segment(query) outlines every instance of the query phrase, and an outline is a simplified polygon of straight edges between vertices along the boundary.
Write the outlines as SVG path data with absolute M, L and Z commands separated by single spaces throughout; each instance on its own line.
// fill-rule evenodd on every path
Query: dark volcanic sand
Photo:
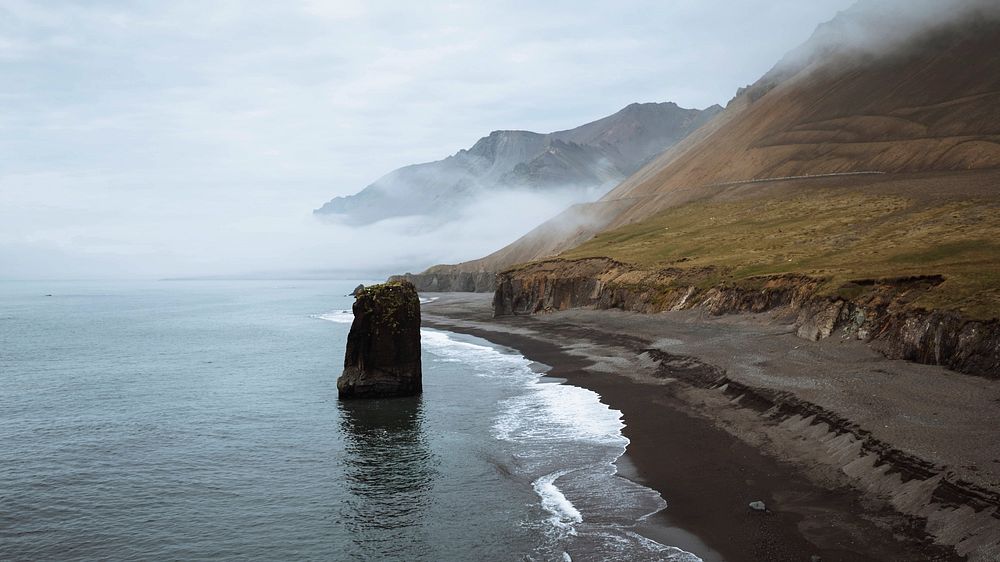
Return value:
M 530 359 L 553 367 L 548 374 L 599 393 L 603 402 L 623 413 L 629 444 L 626 455 L 618 462 L 621 474 L 658 490 L 669 504 L 640 531 L 662 543 L 684 548 L 701 556 L 705 561 L 724 560 L 731 562 L 810 561 L 810 556 L 820 556 L 823 561 L 886 561 L 961 560 L 948 549 L 932 545 L 919 531 L 900 525 L 901 518 L 891 516 L 851 487 L 829 488 L 809 480 L 798 467 L 761 452 L 713 424 L 709 419 L 688 413 L 691 409 L 673 394 L 671 386 L 642 383 L 619 373 L 594 371 L 592 359 L 581 353 L 568 353 L 566 347 L 580 342 L 581 330 L 537 325 L 528 316 L 491 320 L 488 301 L 483 295 L 446 297 L 423 308 L 425 325 L 472 335 L 515 349 Z M 600 344 L 627 347 L 634 342 L 633 336 L 604 334 Z M 761 513 L 748 509 L 749 502 L 761 499 L 774 511 Z M 873 523 L 871 519 L 895 522 L 893 529 Z M 544 329 L 544 340 L 529 331 Z

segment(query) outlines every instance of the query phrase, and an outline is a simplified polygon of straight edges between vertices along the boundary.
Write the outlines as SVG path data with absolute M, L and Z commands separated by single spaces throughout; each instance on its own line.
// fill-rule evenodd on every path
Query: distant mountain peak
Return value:
M 617 113 L 622 113 L 644 109 L 664 108 L 673 109 L 677 109 L 680 107 L 674 102 L 635 102 L 631 103 Z
M 494 130 L 467 149 L 462 149 L 442 160 L 400 168 L 384 176 L 357 194 L 333 199 L 314 212 L 320 215 L 333 215 L 348 223 L 369 223 L 394 216 L 411 215 L 433 216 L 451 212 L 474 199 L 479 192 L 501 188 L 553 189 L 566 188 L 589 194 L 602 187 L 609 188 L 635 171 L 653 157 L 682 139 L 721 110 L 717 105 L 705 110 L 685 109 L 672 102 L 630 104 L 612 115 L 575 128 L 546 134 L 522 130 Z

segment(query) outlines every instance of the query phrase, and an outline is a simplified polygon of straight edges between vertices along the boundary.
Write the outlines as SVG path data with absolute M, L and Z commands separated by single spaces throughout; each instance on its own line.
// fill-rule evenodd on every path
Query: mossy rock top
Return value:
M 375 314 L 377 324 L 398 328 L 396 320 L 400 317 L 410 319 L 419 319 L 419 297 L 413 284 L 405 280 L 400 280 L 367 286 L 356 296 L 356 302 L 366 314 Z

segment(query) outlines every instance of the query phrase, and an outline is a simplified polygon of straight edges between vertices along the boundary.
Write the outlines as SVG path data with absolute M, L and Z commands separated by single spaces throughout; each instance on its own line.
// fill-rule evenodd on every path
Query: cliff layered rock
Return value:
M 470 271 L 448 270 L 448 266 L 436 266 L 423 273 L 417 274 L 409 273 L 391 276 L 388 281 L 407 281 L 413 284 L 418 292 L 494 292 L 496 287 L 496 273 L 491 271 L 484 271 L 474 272 Z M 439 271 L 440 267 L 445 269 Z
M 1000 319 L 970 319 L 955 311 L 922 309 L 909 304 L 921 294 L 945 282 L 939 275 L 857 280 L 830 291 L 823 278 L 794 274 L 764 276 L 732 282 L 713 283 L 721 274 L 715 268 L 643 270 L 605 257 L 575 260 L 558 259 L 530 264 L 499 274 L 493 302 L 494 316 L 541 313 L 575 308 L 616 309 L 644 313 L 700 308 L 716 314 L 780 311 L 795 325 L 798 336 L 813 340 L 830 337 L 864 340 L 888 357 L 944 366 L 960 372 L 992 378 L 1000 378 Z
M 343 372 L 337 382 L 340 399 L 396 397 L 416 395 L 422 393 L 422 381 L 420 335 L 420 304 L 415 287 L 406 280 L 365 287 L 357 293 L 353 307 L 354 319 L 348 336 Z

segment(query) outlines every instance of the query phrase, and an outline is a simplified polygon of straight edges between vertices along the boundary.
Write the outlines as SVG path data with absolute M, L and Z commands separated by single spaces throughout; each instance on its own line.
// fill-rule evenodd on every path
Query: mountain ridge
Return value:
M 722 345 L 752 323 L 774 328 L 767 341 L 786 340 L 779 354 L 794 362 L 788 371 L 756 351 L 770 345 L 755 336 L 748 352 L 733 361 L 715 354 L 717 377 L 691 377 L 714 395 L 697 399 L 697 409 L 714 400 L 727 409 L 749 406 L 771 426 L 794 427 L 794 450 L 819 434 L 811 447 L 831 455 L 839 477 L 907 518 L 911 527 L 966 561 L 991 562 L 1000 559 L 1000 500 L 995 473 L 985 476 L 997 460 L 990 439 L 974 444 L 990 454 L 976 463 L 931 447 L 920 452 L 910 444 L 892 450 L 822 433 L 838 424 L 863 438 L 898 428 L 896 420 L 905 416 L 918 424 L 904 439 L 929 434 L 944 426 L 936 416 L 948 401 L 929 397 L 926 384 L 909 377 L 923 368 L 904 364 L 901 376 L 867 365 L 851 365 L 835 353 L 859 342 L 888 358 L 940 366 L 934 377 L 974 384 L 974 392 L 993 397 L 1000 371 L 1000 61 L 1000 6 L 995 0 L 861 1 L 835 18 L 753 84 L 740 90 L 723 113 L 626 179 L 598 201 L 576 205 L 507 246 L 479 260 L 431 268 L 415 280 L 441 287 L 460 277 L 484 290 L 492 272 L 492 316 L 541 315 L 541 319 L 499 319 L 498 333 L 522 324 L 538 334 L 561 323 L 571 329 L 555 332 L 560 341 L 581 332 L 602 343 L 633 335 L 628 326 L 649 322 L 648 340 L 634 349 L 633 357 L 663 357 L 656 385 L 669 381 L 672 397 L 687 392 L 676 385 L 690 358 L 679 354 L 678 347 L 697 340 L 703 350 Z M 877 387 L 844 401 L 838 420 L 815 405 L 863 380 Z M 904 395 L 932 408 L 932 415 L 904 416 L 888 405 Z M 821 364 L 834 369 L 804 384 L 800 375 Z M 962 440 L 978 421 L 972 417 L 949 439 Z M 892 477 L 891 485 L 879 484 L 861 465 Z M 702 328 L 718 321 L 728 327 L 717 336 Z M 956 393 L 953 409 L 966 410 L 970 402 Z M 745 313 L 730 323 L 705 317 Z M 800 347 L 808 347 L 822 355 L 806 361 Z M 802 400 L 803 409 L 793 412 L 783 400 Z M 851 443 L 858 455 L 846 454 L 836 443 Z M 620 311 L 658 315 L 647 320 Z M 792 343 L 792 336 L 824 344 Z M 698 329 L 672 331 L 697 321 Z M 725 427 L 735 418 L 720 417 Z
M 682 139 L 723 110 L 720 106 L 711 106 L 703 110 L 682 108 L 672 102 L 634 103 L 613 114 L 577 127 L 545 134 L 519 130 L 495 130 L 472 145 L 441 160 L 405 166 L 386 174 L 356 194 L 334 198 L 313 212 L 320 216 L 332 217 L 349 224 L 366 224 L 397 216 L 426 215 L 447 221 L 456 210 L 483 192 L 499 188 L 538 190 L 568 189 L 587 194 L 612 187 L 661 152 Z
M 988 2 L 952 0 L 941 5 L 964 7 L 949 21 L 931 25 L 908 37 L 896 29 L 888 40 L 875 44 L 869 38 L 883 22 L 892 20 L 891 4 L 863 1 L 820 26 L 812 36 L 751 85 L 740 89 L 724 110 L 709 123 L 670 148 L 594 202 L 577 204 L 505 247 L 482 258 L 448 266 L 434 266 L 427 273 L 499 271 L 516 264 L 558 255 L 602 232 L 629 225 L 698 198 L 722 196 L 726 186 L 765 182 L 770 178 L 806 177 L 865 172 L 909 174 L 1000 168 L 1000 58 L 985 54 L 1000 51 L 1000 8 Z M 843 46 L 832 40 L 841 33 L 851 39 Z

